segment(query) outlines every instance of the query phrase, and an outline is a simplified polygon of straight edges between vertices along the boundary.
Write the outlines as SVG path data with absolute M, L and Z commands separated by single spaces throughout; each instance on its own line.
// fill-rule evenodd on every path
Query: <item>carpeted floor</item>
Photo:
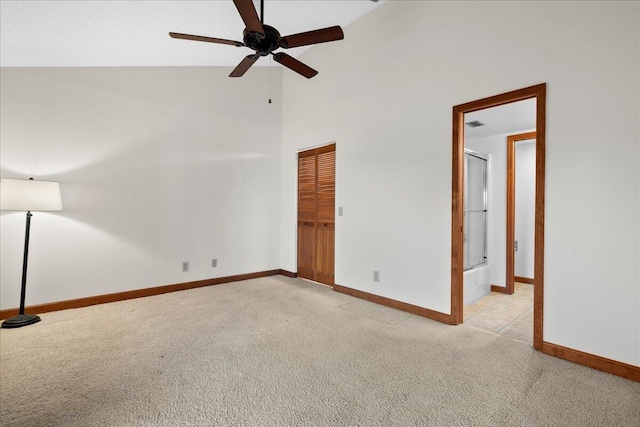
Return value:
M 17 330 L 0 330 L 0 425 L 5 426 L 358 426 L 640 426 L 640 384 L 538 353 L 527 345 L 465 326 L 453 327 L 359 300 L 301 280 L 276 276 L 91 307 L 43 314 L 41 323 Z

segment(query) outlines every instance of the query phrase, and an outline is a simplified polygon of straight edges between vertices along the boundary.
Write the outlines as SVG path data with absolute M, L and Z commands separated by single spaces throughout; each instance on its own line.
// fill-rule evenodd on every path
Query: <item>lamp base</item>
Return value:
M 31 314 L 22 314 L 6 319 L 1 325 L 2 328 L 17 328 L 33 324 L 38 322 L 41 320 L 39 316 Z

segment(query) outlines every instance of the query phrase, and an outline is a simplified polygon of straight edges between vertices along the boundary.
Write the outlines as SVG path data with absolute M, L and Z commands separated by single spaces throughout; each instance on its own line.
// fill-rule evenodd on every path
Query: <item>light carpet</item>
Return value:
M 640 426 L 640 384 L 542 354 L 527 345 L 464 326 L 453 327 L 349 297 L 324 286 L 278 276 L 269 277 L 96 306 L 43 314 L 41 323 L 20 329 L 0 331 L 0 425 L 8 426 L 502 426 Z

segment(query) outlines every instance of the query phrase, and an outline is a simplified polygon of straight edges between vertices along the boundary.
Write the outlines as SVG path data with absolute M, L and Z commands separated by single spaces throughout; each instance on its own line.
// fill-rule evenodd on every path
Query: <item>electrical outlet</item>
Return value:
M 212 259 L 212 263 L 211 264 L 213 268 L 217 267 L 217 259 Z
M 190 262 L 186 261 L 182 263 L 182 271 L 184 272 L 188 272 L 189 270 L 189 263 Z
M 374 282 L 378 282 L 380 281 L 379 272 L 380 271 L 374 271 L 373 274 L 373 278 Z
M 338 216 L 343 216 L 343 207 L 338 207 Z

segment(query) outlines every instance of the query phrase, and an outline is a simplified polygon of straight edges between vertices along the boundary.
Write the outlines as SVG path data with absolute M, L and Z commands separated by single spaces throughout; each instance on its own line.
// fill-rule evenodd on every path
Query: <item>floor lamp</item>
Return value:
M 39 316 L 31 314 L 25 314 L 25 303 L 27 268 L 31 216 L 31 211 L 62 211 L 62 203 L 60 190 L 58 182 L 36 181 L 31 178 L 27 180 L 5 179 L 0 180 L 0 210 L 17 211 L 26 211 L 26 226 L 23 263 L 20 307 L 18 315 L 7 319 L 1 324 L 1 328 L 17 328 L 36 323 L 41 320 Z

